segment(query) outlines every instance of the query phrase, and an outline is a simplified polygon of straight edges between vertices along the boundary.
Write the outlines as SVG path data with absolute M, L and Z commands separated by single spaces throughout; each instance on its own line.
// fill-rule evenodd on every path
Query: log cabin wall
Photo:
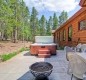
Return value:
M 83 7 L 76 13 L 68 20 L 66 21 L 68 22 L 66 22 L 56 30 L 55 29 L 54 35 L 55 43 L 59 44 L 59 46 L 75 46 L 79 43 L 85 44 L 84 43 L 86 44 L 86 6 L 84 7 Z M 84 23 L 84 28 L 80 28 L 80 26 L 83 26 L 83 21 Z

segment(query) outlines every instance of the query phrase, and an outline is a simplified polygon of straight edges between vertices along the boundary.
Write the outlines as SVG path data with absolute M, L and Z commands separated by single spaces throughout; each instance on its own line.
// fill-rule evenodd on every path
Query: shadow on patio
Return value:
M 31 53 L 27 51 L 24 55 L 25 56 L 31 56 Z
M 49 77 L 49 80 L 70 80 L 71 78 L 69 77 L 71 76 L 67 74 L 68 63 L 66 59 L 66 55 L 65 51 L 61 50 L 58 50 L 57 53 L 58 54 L 50 57 L 52 58 L 45 58 L 44 61 L 47 62 L 51 63 L 53 66 L 53 71 Z
M 16 80 L 35 80 L 35 78 L 31 73 L 29 70 L 28 72 L 27 72 L 24 74 L 18 79 Z

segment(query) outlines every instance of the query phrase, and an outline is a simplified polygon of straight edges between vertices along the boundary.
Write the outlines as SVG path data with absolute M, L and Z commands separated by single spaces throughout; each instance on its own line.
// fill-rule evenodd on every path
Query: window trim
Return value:
M 59 35 L 59 42 L 60 40 L 60 31 L 58 35 Z
M 60 41 L 62 41 L 62 34 L 60 30 Z
M 63 33 L 63 41 L 66 41 L 66 30 L 64 28 Z M 64 37 L 64 33 L 65 31 L 65 35 Z
M 72 37 L 71 35 L 71 40 L 69 40 L 69 28 L 71 27 L 72 32 L 73 34 L 73 29 L 71 24 L 68 28 L 68 41 L 72 41 Z
M 85 30 L 86 30 L 86 29 L 82 29 L 80 30 L 80 22 L 84 21 L 85 20 L 86 20 L 86 19 L 82 19 L 82 21 L 81 19 L 78 23 L 78 30 L 80 31 Z

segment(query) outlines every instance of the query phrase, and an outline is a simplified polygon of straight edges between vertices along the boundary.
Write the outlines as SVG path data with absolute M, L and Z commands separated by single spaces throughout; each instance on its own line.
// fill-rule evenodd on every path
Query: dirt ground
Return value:
M 22 47 L 26 47 L 29 48 L 31 43 L 32 42 L 24 42 L 26 41 L 22 42 L 20 41 L 16 43 L 9 42 L 7 41 L 3 41 L 5 42 L 0 42 L 0 55 L 5 54 L 7 54 L 18 50 L 22 48 Z

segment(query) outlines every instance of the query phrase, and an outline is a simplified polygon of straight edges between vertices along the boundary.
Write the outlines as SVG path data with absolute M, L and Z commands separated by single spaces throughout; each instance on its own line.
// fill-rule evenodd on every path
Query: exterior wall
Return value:
M 54 36 L 55 37 L 55 43 L 59 43 L 60 46 L 76 46 L 78 43 L 86 43 L 86 30 L 79 30 L 79 22 L 85 19 L 86 20 L 86 10 L 81 13 L 80 15 L 77 16 L 75 19 L 71 20 L 71 22 L 68 23 L 69 23 L 63 26 L 62 28 L 56 30 L 56 32 L 54 33 L 55 36 Z M 72 41 L 68 41 L 68 28 L 70 25 L 72 25 Z M 64 29 L 66 30 L 66 40 L 64 42 L 63 39 L 60 39 L 59 33 L 62 32 Z M 61 36 L 63 38 L 63 36 Z M 60 40 L 59 39 L 60 39 Z

